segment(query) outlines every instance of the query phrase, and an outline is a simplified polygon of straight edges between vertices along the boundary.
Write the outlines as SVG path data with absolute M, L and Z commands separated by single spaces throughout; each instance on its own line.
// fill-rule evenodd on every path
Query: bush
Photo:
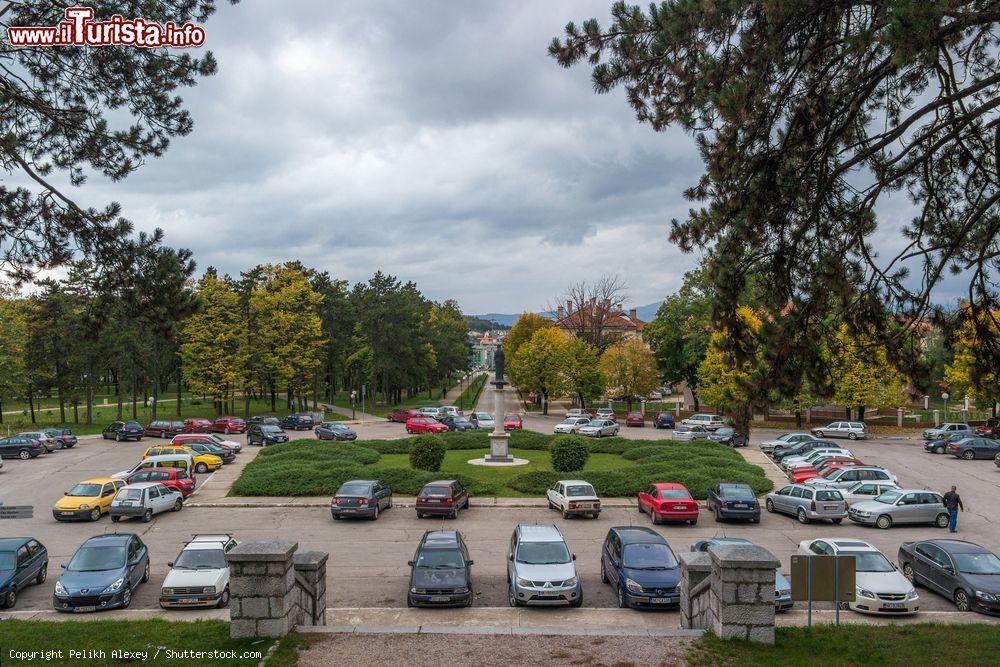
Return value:
M 410 466 L 416 470 L 439 471 L 446 452 L 445 444 L 440 437 L 431 435 L 423 435 L 413 439 L 409 455 Z
M 550 446 L 550 453 L 552 466 L 556 471 L 565 472 L 580 470 L 584 468 L 589 457 L 588 444 L 580 437 L 574 435 L 555 439 Z
M 559 473 L 552 471 L 533 471 L 516 475 L 507 482 L 508 487 L 522 493 L 534 495 L 545 495 L 546 491 L 554 485 L 562 477 Z
M 522 430 L 511 432 L 510 447 L 524 450 L 549 451 L 552 442 L 562 436 L 556 436 L 532 431 Z

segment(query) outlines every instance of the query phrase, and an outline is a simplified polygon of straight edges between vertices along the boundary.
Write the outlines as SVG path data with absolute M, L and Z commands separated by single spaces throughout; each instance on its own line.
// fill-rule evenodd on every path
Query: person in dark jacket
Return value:
M 943 495 L 943 503 L 949 514 L 949 522 L 948 526 L 949 532 L 953 533 L 957 532 L 957 519 L 959 510 L 964 511 L 964 507 L 960 496 L 957 492 L 957 487 L 952 485 L 949 491 Z

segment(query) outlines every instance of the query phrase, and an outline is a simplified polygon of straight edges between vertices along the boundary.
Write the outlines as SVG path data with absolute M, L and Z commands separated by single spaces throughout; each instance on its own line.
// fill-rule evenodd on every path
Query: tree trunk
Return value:
M 293 407 L 293 396 L 291 387 L 287 387 L 286 392 L 286 408 L 291 410 Z
M 859 406 L 857 409 L 857 415 L 858 421 L 862 421 L 864 420 L 865 412 L 865 406 Z
M 1 398 L 0 400 L 0 424 L 4 424 L 3 417 L 3 403 Z
M 57 394 L 59 402 L 60 421 L 61 425 L 66 423 L 65 408 L 65 401 L 63 391 L 62 383 L 60 379 L 59 366 L 57 363 L 57 372 L 56 376 L 57 380 Z
M 123 398 L 121 392 L 121 385 L 120 381 L 121 375 L 120 367 L 114 372 L 114 382 L 116 395 L 117 413 L 117 420 L 122 420 L 123 416 Z
M 852 410 L 850 407 L 846 407 L 848 408 L 845 408 L 845 419 L 850 420 L 852 417 Z
M 73 408 L 73 412 L 74 424 L 79 424 L 79 401 L 74 397 L 72 404 Z
M 796 424 L 796 428 L 801 430 L 802 426 L 802 415 L 800 410 L 796 410 L 795 412 Z
M 183 387 L 182 374 L 182 368 L 178 360 L 177 377 L 176 402 L 176 413 L 177 417 L 181 417 L 182 413 L 182 391 Z
M 250 420 L 251 398 L 248 392 L 247 394 L 244 395 L 244 419 L 248 421 Z
M 33 395 L 33 388 L 31 384 L 29 384 L 28 389 L 28 394 L 30 414 L 31 423 L 34 424 L 36 423 L 36 419 L 34 406 Z
M 699 412 L 700 408 L 700 405 L 698 397 L 696 393 L 692 390 L 693 405 L 694 409 L 695 412 Z
M 93 408 L 95 381 L 92 362 L 88 362 L 87 386 L 86 399 L 86 424 L 91 425 L 93 422 Z
M 134 377 L 132 381 L 131 394 L 132 416 L 133 421 L 138 419 L 137 411 L 137 403 L 138 383 L 138 379 Z
M 272 378 L 269 383 L 270 401 L 271 408 L 271 412 L 276 412 L 276 388 L 275 383 Z
M 545 390 L 542 393 L 542 415 L 548 415 L 548 394 Z M 496 418 L 499 419 L 503 419 L 503 415 L 497 415 Z

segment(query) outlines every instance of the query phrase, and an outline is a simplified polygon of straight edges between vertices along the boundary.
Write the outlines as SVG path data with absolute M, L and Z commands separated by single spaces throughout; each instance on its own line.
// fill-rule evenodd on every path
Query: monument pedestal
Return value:
M 513 463 L 514 457 L 509 454 L 508 444 L 510 436 L 507 432 L 498 433 L 495 431 L 489 435 L 490 445 L 490 454 L 485 457 L 485 463 Z M 502 418 L 498 419 L 502 424 Z

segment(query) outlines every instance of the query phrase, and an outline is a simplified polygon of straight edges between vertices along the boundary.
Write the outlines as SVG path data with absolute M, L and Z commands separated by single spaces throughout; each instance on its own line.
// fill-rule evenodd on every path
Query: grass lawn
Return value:
M 889 626 L 851 625 L 837 627 L 830 624 L 811 628 L 777 628 L 775 646 L 721 640 L 707 633 L 687 655 L 687 664 L 694 666 L 770 667 L 777 664 L 783 667 L 822 665 L 852 666 L 877 665 L 881 667 L 929 665 L 980 665 L 995 664 L 997 648 L 1000 644 L 1000 629 L 996 625 L 978 624 L 962 625 L 928 624 Z
M 381 417 L 387 417 L 394 407 L 408 407 L 415 408 L 437 406 L 441 405 L 439 398 L 428 398 L 427 393 L 422 393 L 412 398 L 405 398 L 398 403 L 386 404 L 376 399 L 374 403 L 370 400 L 366 400 L 363 411 L 368 414 Z M 324 402 L 337 407 L 351 409 L 350 393 L 341 392 L 334 395 L 333 399 Z M 358 412 L 362 411 L 362 404 L 360 398 L 355 402 L 354 407 Z
M 4 620 L 0 626 L 0 663 L 5 666 L 26 664 L 69 665 L 76 667 L 94 667 L 135 662 L 183 665 L 255 666 L 274 642 L 268 639 L 229 639 L 229 622 L 219 621 L 172 622 L 156 619 L 137 621 L 62 621 Z M 298 636 L 293 634 L 282 639 L 279 648 L 267 664 L 273 667 L 288 667 L 297 663 Z M 224 657 L 207 658 L 168 656 L 170 651 L 220 651 Z M 61 656 L 51 652 L 48 658 L 37 656 L 32 660 L 12 655 L 11 651 L 36 651 L 47 652 L 62 651 Z M 146 660 L 113 656 L 112 651 L 147 652 Z M 82 656 L 69 654 L 70 650 L 84 652 Z M 235 652 L 235 657 L 228 656 L 225 652 Z

